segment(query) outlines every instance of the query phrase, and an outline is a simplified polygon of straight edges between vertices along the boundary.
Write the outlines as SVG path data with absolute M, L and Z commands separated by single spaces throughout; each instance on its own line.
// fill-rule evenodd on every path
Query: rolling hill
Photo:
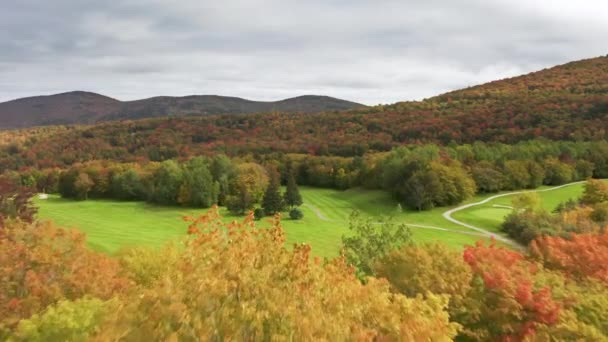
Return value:
M 23 128 L 35 126 L 71 124 L 91 124 L 101 121 L 124 119 L 137 119 L 154 117 L 177 116 L 191 116 L 217 114 L 231 114 L 273 112 L 296 113 L 313 113 L 327 111 L 338 111 L 364 107 L 360 104 L 325 96 L 306 95 L 273 102 L 250 101 L 241 98 L 210 95 L 175 97 L 163 96 L 140 100 L 123 102 L 100 94 L 80 91 L 76 91 L 54 95 L 30 97 L 0 103 L 0 129 L 13 128 Z

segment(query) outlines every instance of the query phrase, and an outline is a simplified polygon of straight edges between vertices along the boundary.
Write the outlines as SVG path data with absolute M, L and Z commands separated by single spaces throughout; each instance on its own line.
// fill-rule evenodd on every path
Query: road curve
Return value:
M 466 235 L 480 236 L 485 237 L 486 235 L 481 233 L 475 232 L 471 232 L 458 230 L 425 225 L 405 223 L 408 227 L 425 229 L 434 230 L 444 231 L 454 233 Z M 328 222 L 346 222 L 339 220 L 332 220 L 326 217 L 319 208 L 307 203 L 302 204 L 311 210 L 320 220 Z
M 497 198 L 519 194 L 533 192 L 544 192 L 551 191 L 570 186 L 583 183 L 587 181 L 578 181 L 546 189 L 538 190 L 530 190 L 513 192 L 495 195 L 478 202 L 466 204 L 449 210 L 442 214 L 445 219 L 453 223 L 476 231 L 486 236 L 491 237 L 498 241 L 508 244 L 519 249 L 524 249 L 524 247 L 516 242 L 510 239 L 493 233 L 482 228 L 477 227 L 463 222 L 453 218 L 451 215 L 459 211 L 475 206 L 485 204 Z

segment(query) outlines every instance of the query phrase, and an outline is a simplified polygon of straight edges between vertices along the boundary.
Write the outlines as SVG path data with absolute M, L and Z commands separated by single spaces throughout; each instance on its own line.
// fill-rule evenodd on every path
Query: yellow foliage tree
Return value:
M 285 248 L 283 231 L 277 217 L 269 230 L 256 228 L 251 214 L 241 223 L 223 224 L 216 209 L 199 218 L 190 219 L 189 238 L 174 266 L 165 269 L 152 286 L 142 286 L 109 321 L 106 329 L 98 338 L 102 340 L 122 338 L 140 340 L 359 340 L 385 339 L 449 341 L 457 334 L 458 325 L 450 322 L 446 311 L 447 297 L 438 295 L 412 298 L 390 292 L 388 281 L 372 278 L 364 285 L 355 276 L 354 270 L 342 257 L 326 262 L 310 258 L 311 248 L 306 245 L 297 245 L 292 249 Z M 170 249 L 156 255 L 156 263 L 163 263 L 166 258 L 173 259 L 175 249 Z
M 450 295 L 450 300 L 449 310 L 452 317 L 458 315 L 464 308 L 463 304 L 471 288 L 470 284 L 473 277 L 470 267 L 463 261 L 462 254 L 453 250 L 442 244 L 436 243 L 419 246 L 413 245 L 407 245 L 393 252 L 377 261 L 373 268 L 376 276 L 386 278 L 397 291 L 408 296 L 424 295 L 428 293 Z

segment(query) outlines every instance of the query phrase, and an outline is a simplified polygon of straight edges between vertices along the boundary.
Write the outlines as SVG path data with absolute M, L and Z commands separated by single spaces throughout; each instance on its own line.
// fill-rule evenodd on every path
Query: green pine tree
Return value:
M 266 215 L 274 215 L 275 213 L 283 211 L 284 207 L 284 202 L 282 197 L 280 193 L 280 186 L 278 174 L 277 176 L 273 176 L 264 194 L 262 202 L 262 207 Z
M 298 187 L 292 174 L 290 174 L 288 178 L 287 186 L 286 191 L 284 194 L 285 204 L 292 208 L 295 206 L 299 206 L 303 203 L 301 195 L 300 195 Z

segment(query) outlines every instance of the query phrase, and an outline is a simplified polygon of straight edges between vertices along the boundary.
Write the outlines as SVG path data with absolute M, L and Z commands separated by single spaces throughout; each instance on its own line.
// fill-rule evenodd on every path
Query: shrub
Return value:
M 501 227 L 502 231 L 508 234 L 508 236 L 525 245 L 526 245 L 541 235 L 554 235 L 557 233 L 558 225 L 558 219 L 552 216 L 547 212 L 542 210 L 537 212 L 531 211 L 519 211 L 515 210 L 506 217 Z
M 266 216 L 266 214 L 263 208 L 256 208 L 254 211 L 254 216 L 255 220 L 259 220 Z
M 304 215 L 303 214 L 302 210 L 299 208 L 294 208 L 290 210 L 289 214 L 290 218 L 294 220 L 298 220 L 302 219 Z

